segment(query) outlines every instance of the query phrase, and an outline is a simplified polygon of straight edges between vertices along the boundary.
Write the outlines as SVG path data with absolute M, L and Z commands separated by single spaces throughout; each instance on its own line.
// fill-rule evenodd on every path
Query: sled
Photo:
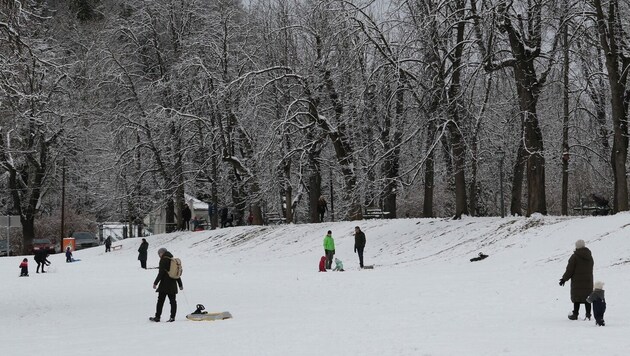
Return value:
M 363 269 L 374 269 L 374 265 L 364 265 Z
M 226 311 L 222 312 L 218 312 L 198 313 L 187 314 L 186 318 L 193 321 L 211 321 L 231 319 L 232 317 L 231 313 Z

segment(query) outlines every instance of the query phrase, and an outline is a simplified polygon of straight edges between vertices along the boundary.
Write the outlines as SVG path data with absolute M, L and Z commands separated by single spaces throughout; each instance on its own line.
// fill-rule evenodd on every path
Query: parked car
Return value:
M 0 256 L 10 256 L 14 255 L 13 251 L 6 246 L 8 246 L 7 241 L 3 239 L 4 240 L 0 240 Z
M 33 242 L 31 250 L 33 254 L 41 250 L 46 250 L 49 254 L 53 254 L 56 253 L 56 249 L 55 244 L 52 243 L 50 239 L 44 238 L 40 238 L 42 239 L 33 239 Z
M 95 247 L 99 245 L 99 241 L 95 234 L 91 232 L 74 232 L 71 237 L 75 238 L 75 249 L 78 250 L 91 247 Z

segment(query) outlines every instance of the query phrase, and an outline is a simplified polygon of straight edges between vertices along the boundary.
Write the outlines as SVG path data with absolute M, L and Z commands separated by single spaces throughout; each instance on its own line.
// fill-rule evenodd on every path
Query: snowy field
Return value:
M 0 258 L 0 355 L 39 355 L 277 355 L 365 355 L 629 355 L 630 343 L 630 213 L 608 217 L 465 218 L 459 221 L 440 219 L 408 219 L 220 229 L 215 231 L 149 236 L 149 268 L 158 264 L 157 248 L 164 247 L 182 259 L 184 291 L 178 294 L 179 311 L 175 323 L 152 323 L 147 318 L 153 315 L 157 296 L 151 286 L 158 270 L 142 270 L 136 258 L 140 239 L 122 240 L 122 249 L 105 254 L 103 246 L 74 253 L 83 261 L 66 265 L 63 254 L 48 257 L 52 263 L 46 274 L 35 274 L 35 263 L 29 255 L 29 278 L 18 278 L 21 257 Z M 604 280 L 608 306 L 605 327 L 596 327 L 594 321 L 571 321 L 566 318 L 572 308 L 569 283 L 561 288 L 558 284 L 578 237 L 585 240 L 595 259 L 594 280 Z M 346 267 L 346 272 L 317 273 L 318 262 L 323 253 L 322 241 L 327 229 L 333 230 L 337 254 Z M 209 311 L 230 311 L 235 319 L 211 322 L 195 322 L 184 319 L 201 302 Z M 366 233 L 365 263 L 376 265 L 374 270 L 358 270 L 358 260 L 353 251 L 353 229 L 358 224 Z M 483 251 L 491 257 L 473 264 L 468 260 Z M 169 306 L 167 300 L 162 318 L 167 320 Z

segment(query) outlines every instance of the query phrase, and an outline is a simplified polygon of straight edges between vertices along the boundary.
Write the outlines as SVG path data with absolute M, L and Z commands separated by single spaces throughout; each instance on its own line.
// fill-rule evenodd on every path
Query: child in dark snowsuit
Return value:
M 322 256 L 319 263 L 319 272 L 326 272 L 326 256 Z
M 70 248 L 69 245 L 66 249 L 65 256 L 66 254 L 66 262 L 73 262 L 72 255 L 72 253 Z
M 593 304 L 593 312 L 597 326 L 605 326 L 605 323 L 603 317 L 606 309 L 606 305 L 603 287 L 604 283 L 600 281 L 594 282 L 594 289 L 592 293 L 587 297 L 586 301 Z
M 19 267 L 21 270 L 20 277 L 25 276 L 29 276 L 28 271 L 28 262 L 27 258 L 24 258 L 22 262 L 20 263 Z

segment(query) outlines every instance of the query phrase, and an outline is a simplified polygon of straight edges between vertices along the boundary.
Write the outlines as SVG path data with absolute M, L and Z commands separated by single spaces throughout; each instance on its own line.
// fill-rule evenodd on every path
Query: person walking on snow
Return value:
M 175 319 L 177 308 L 176 296 L 178 292 L 177 288 L 179 285 L 179 290 L 183 290 L 183 284 L 181 278 L 174 279 L 170 277 L 168 273 L 173 255 L 165 248 L 159 248 L 158 253 L 160 258 L 158 274 L 153 284 L 153 289 L 155 289 L 158 294 L 158 300 L 156 306 L 155 316 L 148 318 L 152 321 L 159 322 L 166 297 L 169 297 L 170 307 L 170 317 L 168 322 L 173 322 Z
M 596 325 L 601 326 L 605 326 L 604 315 L 606 309 L 605 292 L 603 289 L 604 283 L 600 281 L 594 282 L 594 289 L 592 293 L 586 298 L 587 302 L 593 304 L 593 312 L 596 323 Z
M 360 268 L 364 268 L 363 258 L 363 254 L 364 248 L 366 244 L 366 239 L 365 235 L 361 230 L 359 226 L 355 226 L 355 239 L 354 252 L 359 254 L 358 255 L 360 264 Z
M 325 252 L 326 260 L 326 269 L 331 269 L 331 267 L 333 259 L 335 252 L 335 247 L 334 240 L 332 237 L 332 232 L 329 230 L 326 235 L 324 239 L 323 244 Z
M 585 318 L 590 320 L 591 316 L 591 305 L 587 302 L 587 298 L 593 290 L 593 270 L 594 262 L 591 251 L 585 247 L 585 241 L 580 239 L 576 241 L 575 245 L 576 249 L 569 259 L 565 272 L 559 282 L 559 286 L 564 286 L 566 281 L 571 280 L 571 300 L 574 305 L 573 312 L 567 316 L 571 320 L 577 320 L 579 312 L 580 304 L 585 304 L 586 313 Z
M 148 250 L 149 245 L 145 238 L 143 238 L 140 246 L 138 250 L 139 253 L 138 258 L 139 262 L 140 260 L 141 268 L 146 269 L 146 265 Z

